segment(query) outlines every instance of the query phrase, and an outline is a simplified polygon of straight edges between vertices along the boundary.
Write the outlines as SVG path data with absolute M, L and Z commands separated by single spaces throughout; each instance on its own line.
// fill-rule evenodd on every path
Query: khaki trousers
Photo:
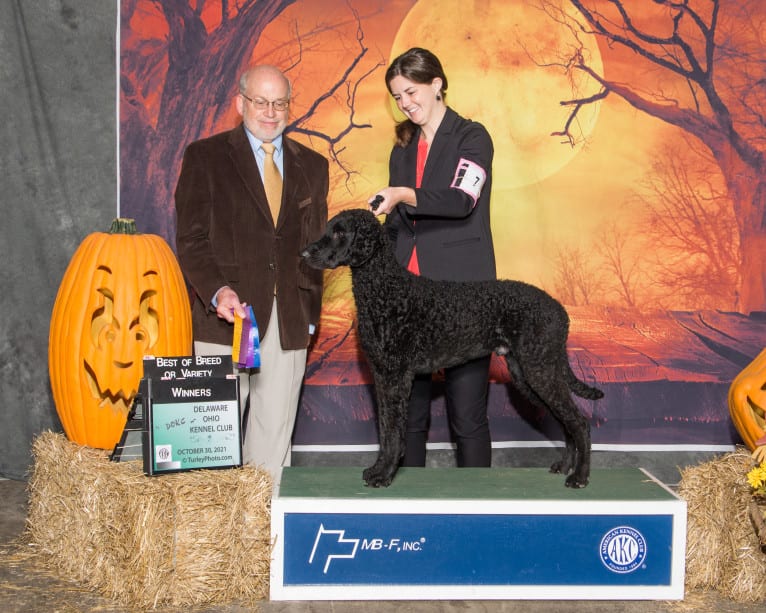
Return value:
M 290 466 L 291 441 L 306 364 L 307 349 L 283 351 L 280 343 L 276 304 L 276 299 L 273 306 L 267 335 L 260 339 L 261 365 L 259 369 L 238 369 L 235 365 L 234 372 L 239 375 L 240 397 L 240 406 L 242 413 L 249 397 L 249 410 L 245 429 L 243 433 L 243 463 L 260 466 L 270 473 L 275 484 L 279 483 L 282 466 Z M 232 346 L 194 341 L 195 353 L 199 355 L 231 355 Z

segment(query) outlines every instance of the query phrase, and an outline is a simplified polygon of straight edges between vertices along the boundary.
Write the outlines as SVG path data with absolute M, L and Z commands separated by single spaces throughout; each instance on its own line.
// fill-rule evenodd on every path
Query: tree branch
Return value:
M 355 9 L 349 5 L 357 22 L 356 40 L 359 47 L 359 51 L 335 83 L 330 86 L 327 91 L 317 98 L 303 114 L 288 125 L 286 130 L 322 140 L 328 143 L 331 157 L 346 174 L 346 182 L 357 172 L 345 165 L 339 157 L 345 148 L 338 148 L 338 144 L 353 130 L 371 128 L 373 124 L 367 123 L 357 123 L 355 119 L 355 105 L 358 88 L 363 81 L 384 64 L 382 60 L 378 62 L 352 83 L 351 74 L 356 70 L 369 50 L 364 44 L 364 35 L 359 15 Z M 303 127 L 309 118 L 314 115 L 322 104 L 329 99 L 334 98 L 344 85 L 346 89 L 346 106 L 349 111 L 349 119 L 347 125 L 333 136 L 320 131 Z

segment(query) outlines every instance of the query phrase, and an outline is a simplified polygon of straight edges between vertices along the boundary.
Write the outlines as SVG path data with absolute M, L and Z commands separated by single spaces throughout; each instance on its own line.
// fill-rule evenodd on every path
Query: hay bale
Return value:
M 751 456 L 743 447 L 734 452 L 705 463 L 682 470 L 678 493 L 687 503 L 686 588 L 715 589 L 736 602 L 758 602 L 766 600 L 766 555 L 761 552 L 759 541 L 748 515 L 748 507 L 752 496 L 745 476 L 753 464 Z
M 267 598 L 271 552 L 270 529 L 271 477 L 263 470 L 247 466 L 240 469 L 206 470 L 146 477 L 139 461 L 115 463 L 108 460 L 108 452 L 75 445 L 60 434 L 44 432 L 33 441 L 34 468 L 29 484 L 29 508 L 26 531 L 30 541 L 50 566 L 65 576 L 124 604 L 137 607 L 178 606 L 237 600 L 251 602 Z

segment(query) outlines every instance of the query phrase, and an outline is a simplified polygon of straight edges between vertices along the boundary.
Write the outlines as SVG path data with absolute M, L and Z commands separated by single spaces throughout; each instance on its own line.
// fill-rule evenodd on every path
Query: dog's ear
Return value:
M 349 223 L 345 224 L 347 233 L 346 240 L 348 248 L 347 254 L 350 266 L 354 267 L 363 266 L 384 244 L 384 232 L 381 224 L 372 212 L 365 210 L 354 210 L 348 218 Z

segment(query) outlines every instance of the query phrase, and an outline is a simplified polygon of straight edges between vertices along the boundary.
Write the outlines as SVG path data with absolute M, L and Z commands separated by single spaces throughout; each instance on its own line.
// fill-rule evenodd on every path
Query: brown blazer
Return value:
M 328 160 L 300 143 L 283 136 L 283 194 L 280 214 L 275 229 L 258 167 L 242 124 L 233 130 L 191 143 L 186 149 L 175 193 L 177 223 L 176 244 L 180 265 L 193 291 L 192 319 L 194 340 L 232 345 L 233 326 L 218 317 L 211 302 L 216 292 L 226 284 L 236 291 L 241 300 L 252 306 L 261 338 L 268 329 L 273 299 L 276 292 L 281 344 L 284 350 L 306 349 L 310 341 L 309 324 L 318 324 L 322 290 L 322 272 L 309 268 L 300 256 L 301 249 L 323 233 L 327 220 Z

